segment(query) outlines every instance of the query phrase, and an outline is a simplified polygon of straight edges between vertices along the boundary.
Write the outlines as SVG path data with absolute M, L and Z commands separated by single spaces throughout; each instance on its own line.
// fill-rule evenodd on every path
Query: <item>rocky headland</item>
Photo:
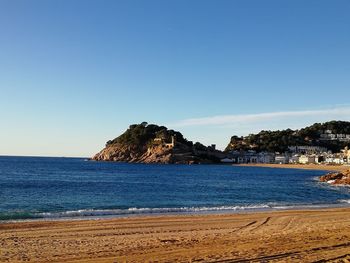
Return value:
M 175 163 L 186 164 L 209 163 L 219 163 L 221 158 L 225 157 L 224 153 L 215 149 L 215 146 L 205 146 L 198 142 L 194 143 L 187 140 L 179 131 L 170 130 L 163 126 L 160 126 L 153 124 L 144 123 L 131 125 L 129 127 L 123 134 L 116 138 L 107 142 L 105 148 L 95 155 L 91 160 L 102 161 L 129 162 L 130 163 L 162 163 L 166 164 Z
M 350 169 L 340 172 L 332 172 L 320 177 L 320 181 L 322 182 L 326 182 L 335 185 L 350 185 Z

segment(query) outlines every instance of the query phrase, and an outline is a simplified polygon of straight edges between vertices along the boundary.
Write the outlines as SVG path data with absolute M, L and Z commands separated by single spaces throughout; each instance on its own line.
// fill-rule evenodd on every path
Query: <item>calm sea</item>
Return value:
M 93 162 L 78 158 L 1 157 L 0 158 L 0 220 L 44 218 L 81 218 L 95 216 L 123 216 L 137 214 L 166 213 L 199 213 L 244 211 L 249 210 L 299 208 L 300 207 L 316 207 L 349 205 L 350 195 L 350 188 L 344 187 L 334 187 L 318 182 L 315 178 L 325 173 L 321 171 L 287 169 L 278 169 L 247 167 L 237 167 L 226 165 L 162 165 L 126 164 L 107 162 Z

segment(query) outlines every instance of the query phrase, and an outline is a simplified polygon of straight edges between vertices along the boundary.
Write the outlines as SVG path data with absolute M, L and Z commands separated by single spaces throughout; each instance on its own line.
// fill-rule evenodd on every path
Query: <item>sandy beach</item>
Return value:
M 144 216 L 124 218 L 85 220 L 39 221 L 4 223 L 0 223 L 0 262 L 197 262 L 350 262 L 350 208 L 329 208 L 310 210 L 292 210 L 229 214 Z M 259 165 L 248 166 L 330 170 L 340 171 L 349 167 L 313 165 Z
M 285 211 L 221 215 L 200 215 L 143 217 L 77 221 L 59 221 L 8 223 L 0 225 L 0 262 L 162 262 L 311 262 L 346 262 L 350 257 L 350 208 L 301 211 Z
M 340 165 L 335 165 L 315 164 L 263 164 L 261 163 L 253 164 L 249 163 L 251 164 L 239 164 L 234 166 L 253 167 L 258 167 L 277 168 L 296 169 L 316 170 L 333 171 L 337 171 L 341 172 L 342 171 L 349 170 L 350 166 Z

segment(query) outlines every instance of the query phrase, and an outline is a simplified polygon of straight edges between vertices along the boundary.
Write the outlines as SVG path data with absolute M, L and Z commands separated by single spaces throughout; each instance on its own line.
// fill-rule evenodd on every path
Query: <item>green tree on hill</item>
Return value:
M 321 124 L 322 123 L 317 123 L 299 130 L 294 130 L 288 129 L 279 131 L 262 131 L 257 134 L 251 134 L 245 137 L 232 136 L 230 142 L 226 148 L 226 151 L 237 150 L 235 151 L 246 150 L 255 150 L 259 152 L 265 151 L 270 152 L 284 152 L 288 150 L 288 146 L 321 146 L 333 151 L 334 152 L 338 152 L 347 145 L 349 144 L 348 142 L 338 141 L 321 140 L 320 137 L 326 130 L 330 130 L 334 134 L 350 134 L 350 122 L 342 121 L 331 121 Z

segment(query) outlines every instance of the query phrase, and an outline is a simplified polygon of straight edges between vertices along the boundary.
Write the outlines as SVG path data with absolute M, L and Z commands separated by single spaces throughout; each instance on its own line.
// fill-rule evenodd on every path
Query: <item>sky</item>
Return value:
M 224 148 L 232 135 L 245 135 L 262 130 L 300 128 L 313 123 L 331 120 L 350 120 L 350 1 L 346 0 L 220 0 L 216 1 L 196 0 L 105 0 L 101 1 L 79 0 L 0 0 L 0 155 L 61 156 L 76 156 L 89 157 L 103 148 L 106 141 L 115 138 L 127 129 L 130 124 L 143 122 L 154 123 L 180 131 L 188 139 Z

